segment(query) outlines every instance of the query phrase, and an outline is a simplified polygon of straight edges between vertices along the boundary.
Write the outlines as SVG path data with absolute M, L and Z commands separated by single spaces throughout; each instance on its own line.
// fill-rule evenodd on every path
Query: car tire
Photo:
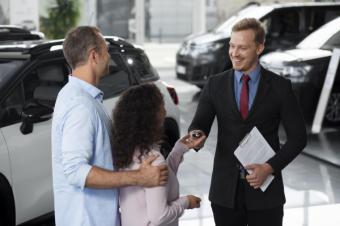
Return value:
M 6 178 L 1 174 L 0 175 L 0 225 L 13 226 L 15 226 L 15 212 L 14 199 L 11 187 Z
M 164 158 L 166 159 L 171 151 L 173 146 L 168 142 L 170 141 L 164 140 L 161 143 L 161 147 L 160 151 Z
M 324 117 L 324 121 L 325 125 L 334 126 L 339 126 L 340 124 L 340 86 L 338 85 L 339 86 L 334 86 L 330 95 L 326 108 L 325 116 Z
M 176 142 L 179 138 L 179 128 L 175 120 L 174 120 L 170 118 L 166 118 L 164 124 L 164 133 L 161 144 L 161 150 L 160 150 L 165 159 L 166 159 Z

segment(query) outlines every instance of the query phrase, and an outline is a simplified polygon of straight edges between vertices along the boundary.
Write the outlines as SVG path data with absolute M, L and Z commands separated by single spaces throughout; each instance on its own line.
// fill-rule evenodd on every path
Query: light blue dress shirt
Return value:
M 70 75 L 69 82 L 59 92 L 54 111 L 52 126 L 52 159 L 55 218 L 57 226 L 120 226 L 120 219 L 118 211 L 118 189 L 93 189 L 85 187 L 86 178 L 92 166 L 96 166 L 109 170 L 113 170 L 113 164 L 110 141 L 110 129 L 111 121 L 102 103 L 103 93 L 94 86 L 84 81 Z
M 259 64 L 258 64 L 256 68 L 252 71 L 251 71 L 249 75 L 250 79 L 248 82 L 248 109 L 250 110 L 254 101 L 260 79 L 260 74 L 261 68 Z M 243 72 L 235 70 L 234 73 L 234 91 L 238 109 L 240 109 L 240 98 L 242 86 L 242 82 L 241 77 L 242 79 Z

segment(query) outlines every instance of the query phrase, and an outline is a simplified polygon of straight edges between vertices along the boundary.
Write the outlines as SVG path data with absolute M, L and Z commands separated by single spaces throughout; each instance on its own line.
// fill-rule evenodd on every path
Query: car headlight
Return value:
M 289 79 L 293 82 L 296 83 L 300 83 L 308 81 L 309 77 L 308 73 L 312 70 L 313 66 L 311 65 L 306 64 L 286 65 L 272 65 L 261 61 L 261 65 L 268 70 L 273 72 L 281 76 L 285 77 Z
M 312 66 L 310 65 L 304 65 L 294 66 L 290 66 L 286 65 L 288 66 L 284 66 L 282 70 L 281 75 L 287 77 L 295 77 L 293 78 L 303 77 L 307 75 L 310 71 L 312 68 Z

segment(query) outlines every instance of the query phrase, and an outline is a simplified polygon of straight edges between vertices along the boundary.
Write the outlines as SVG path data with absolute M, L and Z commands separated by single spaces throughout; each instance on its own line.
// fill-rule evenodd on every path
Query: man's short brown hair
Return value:
M 257 19 L 253 18 L 244 18 L 236 23 L 232 28 L 232 32 L 234 32 L 246 30 L 250 29 L 254 31 L 255 36 L 255 40 L 254 41 L 259 44 L 264 44 L 265 40 L 265 31 L 262 25 Z
M 70 30 L 67 34 L 63 44 L 63 52 L 66 59 L 71 68 L 74 69 L 78 66 L 85 64 L 88 58 L 89 50 L 94 48 L 96 51 L 100 52 L 101 48 L 101 40 L 99 35 L 100 31 L 97 27 L 89 26 L 80 26 Z

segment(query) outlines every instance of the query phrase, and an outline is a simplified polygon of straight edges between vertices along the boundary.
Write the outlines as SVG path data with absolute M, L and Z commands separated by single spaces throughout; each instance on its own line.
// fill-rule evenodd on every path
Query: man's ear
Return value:
M 98 61 L 98 56 L 97 52 L 93 49 L 91 51 L 90 49 L 88 61 L 89 60 L 92 62 L 97 63 Z
M 264 48 L 264 44 L 257 44 L 257 51 L 256 49 L 257 53 L 258 56 L 263 52 Z

